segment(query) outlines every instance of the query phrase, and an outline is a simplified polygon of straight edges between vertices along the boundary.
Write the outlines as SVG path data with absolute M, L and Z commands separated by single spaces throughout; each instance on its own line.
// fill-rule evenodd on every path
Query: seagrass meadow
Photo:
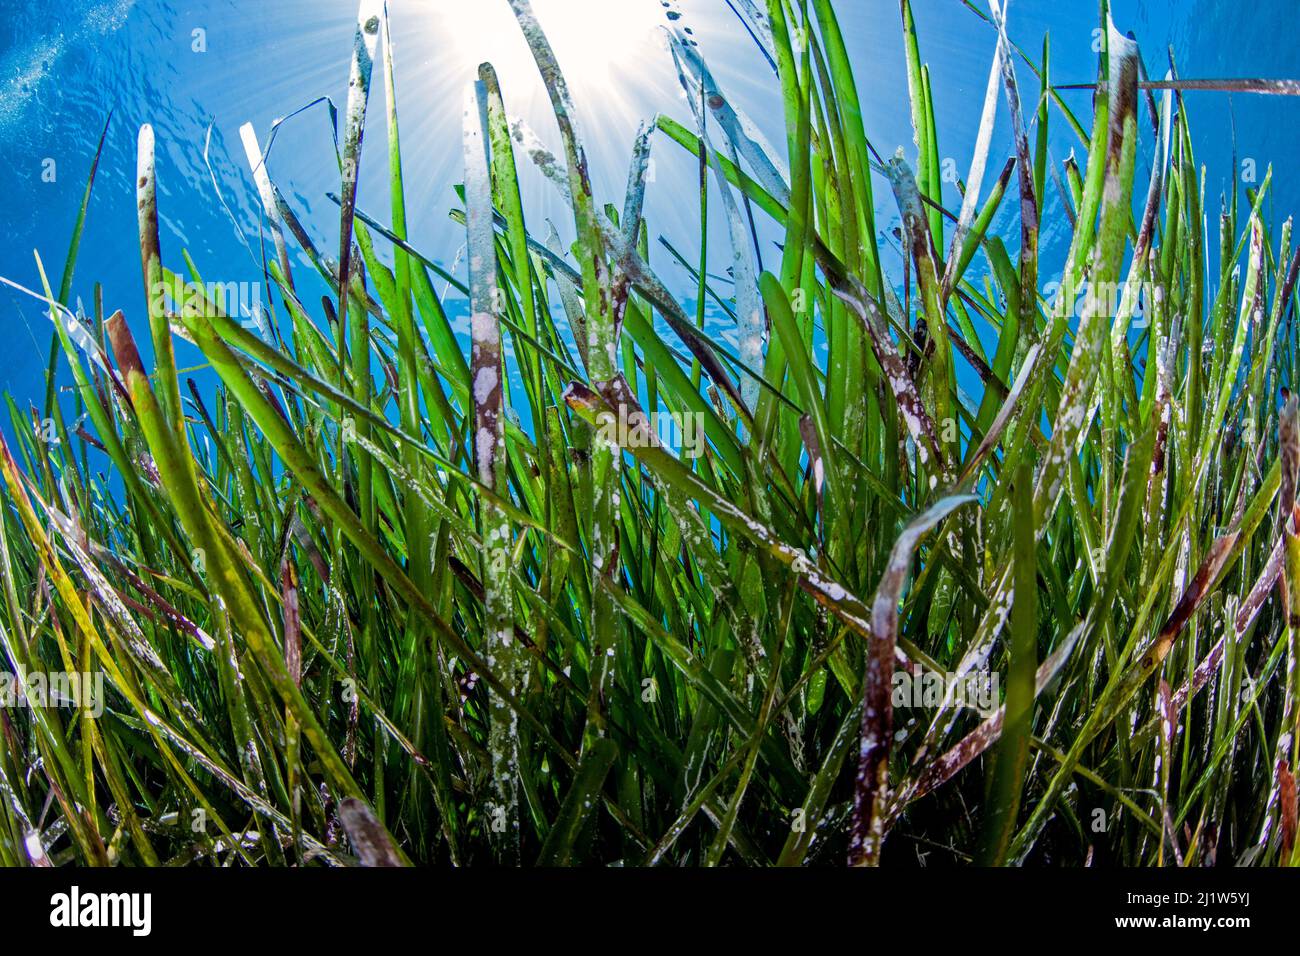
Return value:
M 548 91 L 558 130 L 554 152 L 510 117 L 493 66 L 484 63 L 465 95 L 462 180 L 444 227 L 464 237 L 464 265 L 447 271 L 410 242 L 395 91 L 403 76 L 382 2 L 361 0 L 338 146 L 338 245 L 325 250 L 273 179 L 251 127 L 244 136 L 261 211 L 266 321 L 234 316 L 184 248 L 160 242 L 154 130 L 140 127 L 135 183 L 90 180 L 61 273 L 38 256 L 39 295 L 53 325 L 47 394 L 15 400 L 0 462 L 0 642 L 11 700 L 0 711 L 0 863 L 11 866 L 122 865 L 1206 866 L 1295 864 L 1300 673 L 1300 415 L 1292 221 L 1272 226 L 1269 172 L 1243 193 L 1209 198 L 1193 141 L 1178 65 L 1140 50 L 1100 4 L 1095 84 L 1068 98 L 1052 82 L 1049 51 L 1012 44 L 1000 0 L 958 6 L 991 62 L 976 147 L 959 176 L 960 207 L 946 208 L 930 78 L 908 0 L 890 24 L 906 52 L 906 75 L 869 77 L 910 104 L 916 147 L 882 156 L 870 137 L 833 0 L 734 0 L 756 63 L 779 76 L 786 140 L 769 146 L 719 86 L 698 43 L 669 17 L 665 37 L 684 91 L 634 139 L 625 194 L 595 196 L 564 72 L 528 0 L 506 0 Z M 69 307 L 78 244 L 98 191 L 126 189 L 137 196 L 140 298 Z M 643 210 L 654 153 L 691 156 L 699 247 L 666 254 Z M 576 241 L 566 248 L 524 214 L 520 172 L 528 166 L 565 200 Z M 361 166 L 387 169 L 388 207 L 361 209 L 356 180 Z M 1069 240 L 1060 276 L 1039 274 L 1040 234 Z M 710 222 L 725 224 L 727 274 L 708 269 Z M 1047 130 L 1064 124 L 1078 148 L 1064 163 L 1049 158 Z M 1241 81 L 1224 87 L 1249 95 L 1296 93 L 1287 81 Z M 469 349 L 454 331 L 448 295 L 470 301 Z M 32 694 L 38 675 L 80 675 L 63 696 Z M 178 339 L 203 353 L 206 379 L 177 366 Z M 698 283 L 687 305 L 662 276 L 669 264 Z M 716 335 L 706 311 L 736 329 L 734 348 Z

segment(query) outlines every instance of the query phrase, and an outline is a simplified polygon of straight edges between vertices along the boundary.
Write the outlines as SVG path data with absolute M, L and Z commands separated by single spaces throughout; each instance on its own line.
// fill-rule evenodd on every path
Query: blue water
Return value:
M 356 0 L 211 0 L 205 3 L 158 0 L 0 0 L 0 168 L 7 173 L 0 202 L 0 275 L 39 288 L 32 252 L 38 249 L 56 287 L 99 130 L 113 111 L 72 291 L 90 309 L 94 281 L 102 282 L 107 311 L 122 308 L 138 329 L 144 318 L 133 188 L 137 126 L 149 121 L 156 129 L 164 262 L 179 271 L 185 247 L 209 281 L 261 283 L 260 271 L 244 242 L 258 246 L 258 205 L 237 129 L 252 121 L 264 145 L 273 121 L 324 95 L 343 108 L 356 12 Z M 463 92 L 481 58 L 495 57 L 508 103 L 558 152 L 540 84 L 500 0 L 391 0 L 411 239 L 416 246 L 452 269 L 465 234 L 447 215 L 463 170 L 459 141 Z M 1213 0 L 1116 0 L 1113 14 L 1119 28 L 1137 35 L 1149 73 L 1162 77 L 1171 47 L 1184 77 L 1300 77 L 1300 46 L 1294 43 L 1295 0 L 1259 0 L 1247 7 Z M 663 21 L 659 0 L 605 0 L 614 18 L 596 26 L 601 39 L 626 43 L 628 54 L 579 70 L 575 89 L 599 199 L 621 205 L 629 149 L 638 124 L 661 110 L 691 125 L 669 54 L 645 26 Z M 1294 98 L 1188 93 L 1197 158 L 1207 165 L 1207 210 L 1213 225 L 1219 193 L 1242 188 L 1240 162 L 1278 166 L 1268 213 L 1276 222 L 1300 206 L 1300 183 L 1291 160 L 1300 153 L 1300 102 Z M 975 136 L 995 34 L 956 0 L 919 0 L 914 4 L 923 57 L 931 67 L 942 156 L 952 156 L 964 178 Z M 913 157 L 898 9 L 894 0 L 840 0 L 839 7 L 863 101 L 867 134 L 883 155 L 905 144 Z M 690 24 L 721 86 L 779 148 L 784 143 L 777 81 L 723 0 L 680 0 L 681 23 Z M 327 112 L 319 105 L 282 126 L 267 167 L 322 249 L 337 250 L 338 213 L 324 193 L 338 188 Z M 1095 3 L 1014 0 L 1009 15 L 1011 38 L 1037 58 L 1045 32 L 1052 36 L 1052 74 L 1057 82 L 1088 81 L 1094 74 Z M 50 328 L 39 303 L 0 287 L 0 323 L 5 343 L 0 385 L 24 405 L 41 401 Z M 652 237 L 665 236 L 689 257 L 696 255 L 694 159 L 660 136 L 646 209 Z M 376 80 L 368 149 L 363 157 L 359 207 L 387 222 L 382 85 Z M 530 225 L 543 236 L 548 217 L 566 234 L 566 213 L 550 188 L 530 169 L 523 177 Z M 657 248 L 651 260 L 685 301 L 692 295 L 685 275 Z M 1079 143 L 1056 115 L 1051 126 L 1051 154 L 1058 165 Z M 991 169 L 1011 150 L 1005 106 L 1001 105 Z M 1045 232 L 1044 274 L 1060 267 L 1062 236 Z M 716 274 L 729 264 L 720 216 L 711 239 Z M 556 36 L 562 65 L 582 58 L 589 36 L 564 46 Z M 1089 125 L 1089 93 L 1067 93 L 1079 118 Z M 1000 228 L 1015 239 L 1014 203 L 1006 203 Z M 889 225 L 888 189 L 879 181 L 884 227 Z M 1026 97 L 1038 86 L 1019 63 Z M 211 174 L 203 157 L 209 125 Z M 180 363 L 200 361 L 182 347 Z M 950 185 L 949 206 L 961 200 Z

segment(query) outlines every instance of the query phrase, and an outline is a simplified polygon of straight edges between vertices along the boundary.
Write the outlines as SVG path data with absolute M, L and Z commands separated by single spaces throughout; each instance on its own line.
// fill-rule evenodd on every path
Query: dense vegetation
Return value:
M 1000 4 L 960 11 L 994 56 L 977 146 L 955 210 L 945 209 L 932 94 L 908 0 L 899 5 L 917 154 L 884 160 L 871 145 L 832 0 L 734 2 L 780 82 L 788 137 L 775 158 L 717 85 L 689 33 L 669 28 L 691 116 L 660 116 L 636 139 L 626 196 L 594 197 L 565 82 L 527 0 L 509 0 L 549 92 L 564 149 L 554 156 L 509 119 L 488 64 L 466 99 L 464 186 L 448 227 L 465 230 L 467 276 L 445 272 L 408 243 L 392 49 L 381 3 L 362 0 L 340 151 L 338 258 L 317 248 L 246 134 L 263 212 L 270 319 L 252 324 L 228 314 L 183 249 L 160 248 L 152 130 L 140 130 L 137 198 L 145 300 L 68 310 L 83 211 L 57 292 L 39 269 L 56 334 L 44 410 L 11 408 L 0 526 L 0 638 L 8 672 L 104 674 L 102 698 L 0 709 L 0 862 L 10 865 L 203 863 L 892 864 L 979 862 L 1178 864 L 1295 862 L 1299 578 L 1297 365 L 1290 221 L 1275 233 L 1260 216 L 1269 182 L 1224 202 L 1213 234 L 1179 83 L 1150 84 L 1136 45 L 1106 26 L 1091 119 L 1074 115 L 1050 84 L 1047 45 L 1036 60 L 1009 43 Z M 698 155 L 700 247 L 668 259 L 641 213 L 652 149 Z M 536 163 L 571 205 L 577 241 L 565 250 L 523 218 L 519 163 Z M 1050 285 L 1038 267 L 1040 212 L 1068 218 L 1069 261 Z M 354 208 L 363 162 L 388 165 L 391 209 Z M 176 369 L 174 336 L 198 346 L 219 383 L 207 391 Z M 472 346 L 467 356 L 434 281 L 471 303 Z M 667 268 L 690 270 L 699 292 L 685 307 L 651 265 L 651 246 Z M 1051 168 L 1046 131 L 1064 122 L 1083 157 Z M 726 223 L 730 274 L 710 275 L 709 217 Z M 779 260 L 757 267 L 755 220 L 780 228 Z M 1012 236 L 990 228 L 1009 192 L 1018 203 Z M 1013 140 L 995 153 L 994 116 L 1008 109 Z M 720 343 L 708 316 L 736 323 L 738 350 Z M 900 230 L 882 230 L 876 211 L 897 206 Z M 299 246 L 319 275 L 293 274 Z M 149 330 L 148 368 L 132 335 Z

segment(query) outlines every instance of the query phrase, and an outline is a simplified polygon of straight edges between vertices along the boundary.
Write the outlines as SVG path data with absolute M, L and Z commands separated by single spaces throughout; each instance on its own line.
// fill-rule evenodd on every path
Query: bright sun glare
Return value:
M 634 83 L 636 72 L 659 47 L 658 27 L 665 23 L 664 12 L 658 0 L 532 0 L 533 9 L 554 50 L 570 86 L 591 90 L 621 78 Z M 455 56 L 478 62 L 490 61 L 504 78 L 522 68 L 535 71 L 533 60 L 505 1 L 468 0 L 448 4 L 448 18 L 456 24 Z
M 612 189 L 623 187 L 629 152 L 639 123 L 652 120 L 655 112 L 681 95 L 663 29 L 675 22 L 676 0 L 666 8 L 660 0 L 532 0 L 532 8 L 554 51 L 575 103 L 579 127 L 595 176 L 602 169 L 612 173 Z M 455 184 L 464 175 L 461 151 L 446 151 L 438 145 L 460 136 L 461 108 L 467 85 L 477 78 L 480 63 L 489 62 L 497 71 L 509 118 L 523 122 L 553 153 L 561 154 L 547 93 L 530 50 L 506 0 L 421 0 L 419 10 L 432 14 L 415 20 L 410 33 L 396 33 L 399 60 L 415 51 L 420 61 L 414 87 L 427 105 L 414 126 L 436 171 L 432 179 Z M 536 191 L 546 199 L 540 211 L 563 215 L 549 204 L 559 198 L 550 189 Z

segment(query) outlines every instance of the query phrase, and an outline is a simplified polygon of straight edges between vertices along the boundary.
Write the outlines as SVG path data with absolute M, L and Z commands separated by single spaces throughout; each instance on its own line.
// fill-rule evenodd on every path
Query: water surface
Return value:
M 72 290 L 89 308 L 94 282 L 102 282 L 107 309 L 122 308 L 136 325 L 144 320 L 133 185 L 136 130 L 143 121 L 156 128 L 164 261 L 176 269 L 186 247 L 209 281 L 262 283 L 254 255 L 259 235 L 258 207 L 237 129 L 252 121 L 264 143 L 274 121 L 325 95 L 343 107 L 356 10 L 355 0 L 68 0 L 0 0 L 0 167 L 8 173 L 0 208 L 0 275 L 37 287 L 32 250 L 39 250 L 56 285 L 95 144 L 110 109 L 113 114 Z M 391 0 L 411 239 L 425 253 L 453 268 L 464 231 L 447 217 L 461 173 L 460 127 L 463 90 L 484 58 L 498 65 L 508 106 L 559 151 L 542 87 L 503 0 Z M 538 0 L 543 26 L 557 3 L 586 4 L 580 28 L 553 36 L 562 65 L 570 66 L 599 199 L 620 204 L 630 147 L 638 124 L 662 111 L 689 123 L 670 57 L 656 33 L 665 15 L 659 0 Z M 1163 76 L 1171 50 L 1183 77 L 1300 76 L 1300 49 L 1288 35 L 1294 0 L 1261 0 L 1246 7 L 1207 0 L 1116 0 L 1115 23 L 1138 37 L 1149 73 Z M 1300 101 L 1291 98 L 1188 93 L 1198 159 L 1207 165 L 1207 206 L 1212 222 L 1220 194 L 1242 188 L 1242 164 L 1277 166 L 1269 215 L 1277 219 L 1300 207 L 1300 186 L 1291 160 L 1300 144 Z M 966 175 L 994 41 L 993 30 L 955 0 L 922 0 L 914 4 L 923 57 L 931 66 L 941 151 Z M 894 0 L 842 0 L 838 3 L 863 101 L 867 134 L 883 155 L 912 144 L 898 12 Z M 672 9 L 692 30 L 722 87 L 778 147 L 784 142 L 777 80 L 723 0 L 679 0 Z M 336 248 L 338 215 L 325 193 L 338 187 L 328 112 L 319 104 L 281 126 L 268 163 L 272 175 L 325 250 Z M 1088 81 L 1094 75 L 1095 4 L 1016 0 L 1009 9 L 1011 38 L 1037 57 L 1045 33 L 1051 36 L 1052 72 L 1058 82 Z M 7 342 L 0 382 L 22 405 L 42 395 L 49 326 L 38 303 L 0 288 L 0 326 Z M 660 136 L 646 209 L 653 236 L 663 235 L 693 258 L 697 251 L 694 159 Z M 387 221 L 382 112 L 376 112 L 363 165 L 359 206 Z M 533 170 L 523 170 L 527 212 L 533 230 L 545 235 L 547 218 L 564 234 L 572 229 L 557 195 Z M 1052 159 L 1058 164 L 1080 144 L 1056 115 L 1051 126 Z M 1049 224 L 1044 232 L 1044 275 L 1059 268 L 1065 234 Z M 693 293 L 685 275 L 657 248 L 651 259 L 686 301 Z M 1002 108 L 990 167 L 1009 146 L 1008 123 Z M 715 273 L 726 267 L 725 232 L 714 221 Z M 1087 92 L 1066 94 L 1085 124 L 1091 111 Z M 888 191 L 878 179 L 882 230 L 890 226 Z M 1014 203 L 1005 204 L 1003 233 L 1016 236 Z M 587 52 L 602 41 L 612 52 L 592 59 Z M 1037 86 L 1021 64 L 1027 97 Z M 946 201 L 960 203 L 954 186 Z

